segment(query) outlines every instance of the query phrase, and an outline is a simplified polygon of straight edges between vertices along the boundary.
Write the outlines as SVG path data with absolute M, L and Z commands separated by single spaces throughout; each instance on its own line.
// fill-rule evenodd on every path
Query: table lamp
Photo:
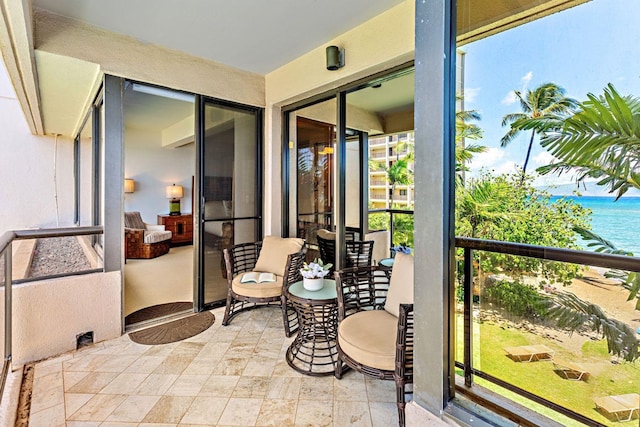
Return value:
M 166 198 L 170 199 L 169 206 L 169 215 L 181 215 L 180 208 L 180 200 L 183 196 L 183 186 L 173 184 L 172 186 L 166 186 Z

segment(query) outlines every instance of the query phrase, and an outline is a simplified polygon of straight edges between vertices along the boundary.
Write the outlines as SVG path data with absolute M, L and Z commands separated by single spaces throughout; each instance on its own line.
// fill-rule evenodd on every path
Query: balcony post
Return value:
M 464 279 L 463 283 L 464 297 L 464 366 L 465 386 L 471 387 L 473 380 L 473 353 L 472 349 L 473 339 L 473 289 L 472 285 L 473 279 L 473 250 L 469 248 L 464 248 Z
M 5 281 L 4 286 L 5 290 L 4 297 L 5 310 L 4 325 L 4 360 L 2 373 L 2 377 L 0 380 L 0 399 L 3 395 L 4 389 L 12 358 L 12 248 L 13 244 L 9 243 L 6 247 L 4 254 L 4 265 Z

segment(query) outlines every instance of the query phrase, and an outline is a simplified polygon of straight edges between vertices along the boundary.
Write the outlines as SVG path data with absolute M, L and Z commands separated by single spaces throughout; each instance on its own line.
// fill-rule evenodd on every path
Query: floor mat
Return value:
M 187 317 L 149 328 L 129 333 L 130 339 L 138 344 L 151 345 L 157 345 L 170 343 L 180 341 L 196 335 L 208 329 L 215 322 L 215 316 L 211 313 L 207 311 L 195 314 Z
M 171 302 L 173 303 L 168 303 L 151 306 L 136 311 L 130 314 L 125 317 L 125 325 L 129 325 L 154 319 L 177 313 L 184 311 L 193 309 L 193 302 Z

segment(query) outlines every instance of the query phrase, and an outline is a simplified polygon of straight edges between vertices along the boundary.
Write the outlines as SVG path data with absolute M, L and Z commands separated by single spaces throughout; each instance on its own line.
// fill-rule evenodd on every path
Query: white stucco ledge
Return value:
M 2 399 L 0 402 L 0 426 L 14 426 L 17 416 L 17 410 L 19 402 L 19 397 L 21 389 L 23 371 L 22 367 L 9 372 L 8 374 Z
M 13 287 L 13 331 L 12 362 L 14 369 L 27 363 L 44 359 L 76 349 L 77 335 L 93 331 L 94 343 L 115 338 L 121 335 L 121 271 L 106 273 L 97 273 L 24 283 Z M 4 340 L 4 316 L 0 316 L 0 339 Z M 4 287 L 0 291 L 0 301 L 4 301 Z

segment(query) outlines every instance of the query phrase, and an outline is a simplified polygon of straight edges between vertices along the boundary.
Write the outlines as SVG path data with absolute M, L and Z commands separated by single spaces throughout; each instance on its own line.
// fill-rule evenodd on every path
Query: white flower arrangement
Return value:
M 330 263 L 324 264 L 322 260 L 317 257 L 313 262 L 307 263 L 305 262 L 302 269 L 300 269 L 300 272 L 303 277 L 308 279 L 323 278 L 329 274 L 329 269 L 334 265 Z

